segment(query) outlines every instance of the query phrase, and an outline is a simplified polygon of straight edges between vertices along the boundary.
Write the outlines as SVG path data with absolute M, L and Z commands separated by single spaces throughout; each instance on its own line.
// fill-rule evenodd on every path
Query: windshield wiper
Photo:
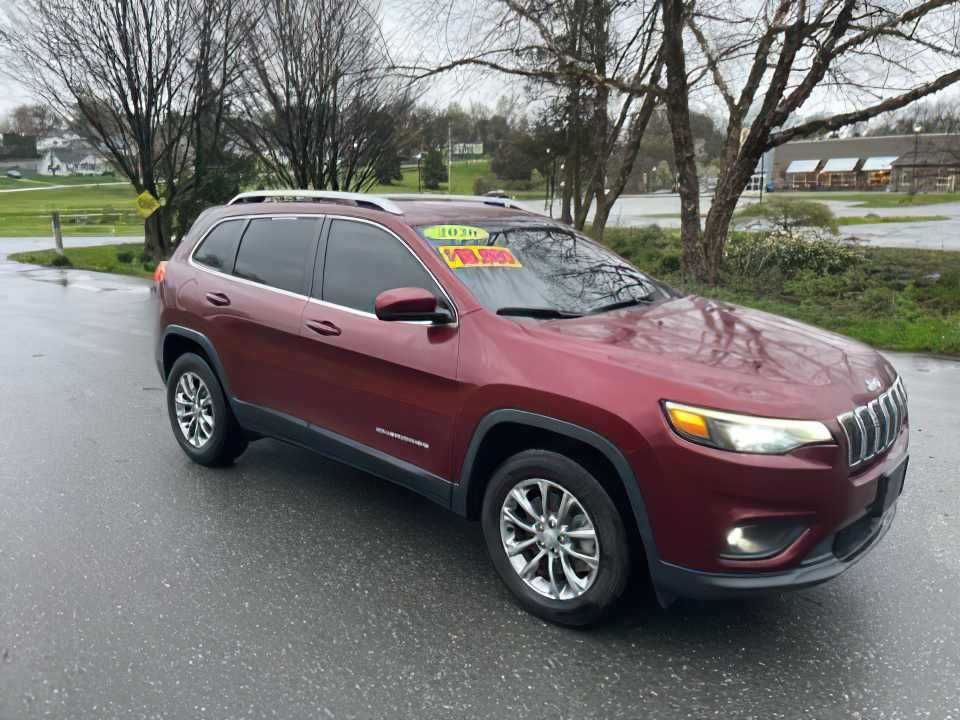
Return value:
M 581 317 L 580 313 L 571 312 L 549 307 L 534 307 L 509 306 L 499 308 L 496 313 L 502 316 L 519 316 L 546 319 L 555 319 L 574 318 Z
M 649 304 L 655 301 L 652 294 L 644 296 L 632 298 L 611 303 L 590 309 L 588 314 L 597 314 L 639 305 Z

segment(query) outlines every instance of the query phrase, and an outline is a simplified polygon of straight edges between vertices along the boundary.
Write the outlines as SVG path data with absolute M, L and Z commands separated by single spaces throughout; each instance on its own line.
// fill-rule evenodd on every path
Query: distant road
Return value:
M 37 191 L 81 188 L 98 187 L 127 185 L 130 183 L 124 182 L 110 182 L 106 183 L 92 183 L 46 185 L 38 187 L 7 189 L 0 190 L 0 193 L 16 193 Z

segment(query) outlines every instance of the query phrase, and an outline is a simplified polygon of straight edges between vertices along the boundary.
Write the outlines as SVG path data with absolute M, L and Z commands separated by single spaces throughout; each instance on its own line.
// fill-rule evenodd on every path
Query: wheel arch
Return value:
M 612 497 L 620 512 L 632 541 L 638 541 L 650 567 L 658 556 L 645 504 L 633 470 L 623 453 L 608 439 L 588 428 L 547 416 L 520 410 L 504 409 L 494 411 L 483 417 L 474 431 L 463 462 L 459 482 L 452 491 L 451 506 L 454 511 L 470 519 L 477 519 L 487 484 L 494 470 L 507 458 L 520 451 L 534 447 L 550 450 L 569 456 L 594 474 Z
M 204 358 L 214 371 L 222 387 L 228 402 L 232 402 L 228 379 L 218 355 L 211 341 L 203 334 L 195 330 L 177 325 L 171 325 L 165 329 L 161 346 L 160 368 L 165 382 L 177 358 L 187 352 L 193 352 Z

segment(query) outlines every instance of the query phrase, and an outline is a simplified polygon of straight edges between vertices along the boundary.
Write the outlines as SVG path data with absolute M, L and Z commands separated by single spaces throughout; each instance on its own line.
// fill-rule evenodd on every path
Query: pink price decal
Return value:
M 448 266 L 454 269 L 469 267 L 497 267 L 518 268 L 523 267 L 508 248 L 493 246 L 471 246 L 457 245 L 455 246 L 439 246 L 438 250 Z

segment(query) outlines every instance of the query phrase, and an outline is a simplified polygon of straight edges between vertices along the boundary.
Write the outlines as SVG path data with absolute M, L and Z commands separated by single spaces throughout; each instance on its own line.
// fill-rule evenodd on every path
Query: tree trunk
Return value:
M 699 182 L 695 159 L 695 145 L 691 128 L 688 98 L 689 92 L 683 42 L 685 3 L 681 0 L 666 0 L 663 4 L 663 20 L 664 28 L 662 52 L 667 78 L 667 92 L 665 98 L 674 150 L 676 167 L 679 178 L 679 189 L 681 210 L 682 271 L 702 282 L 715 282 L 716 276 L 711 274 L 703 243 L 700 222 L 700 199 Z
M 166 260 L 170 250 L 169 227 L 166 208 L 161 207 L 145 220 L 144 227 L 145 238 L 144 253 L 154 261 Z
M 602 241 L 605 229 L 614 201 L 609 201 L 606 193 L 600 191 L 596 198 L 596 209 L 591 226 L 591 236 L 598 241 Z

